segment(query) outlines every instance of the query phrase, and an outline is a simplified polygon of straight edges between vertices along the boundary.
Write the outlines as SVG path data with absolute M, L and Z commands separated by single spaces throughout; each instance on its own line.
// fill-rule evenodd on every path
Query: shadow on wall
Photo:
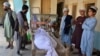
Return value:
M 94 44 L 94 48 L 98 50 L 99 52 L 100 50 L 100 32 L 96 31 L 95 32 Z

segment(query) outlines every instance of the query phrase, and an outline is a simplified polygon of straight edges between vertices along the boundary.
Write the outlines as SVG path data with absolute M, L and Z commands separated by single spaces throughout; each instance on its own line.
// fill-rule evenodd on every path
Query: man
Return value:
M 60 33 L 62 43 L 64 44 L 65 48 L 68 47 L 68 49 L 71 45 L 71 25 L 72 17 L 73 16 L 69 15 L 68 16 L 69 10 L 68 8 L 64 8 L 63 11 L 63 16 L 61 20 L 60 30 L 59 35 Z
M 86 18 L 85 13 L 86 12 L 85 8 L 82 8 L 79 10 L 80 16 L 77 17 L 73 22 L 74 26 L 75 24 L 75 29 L 72 36 L 72 43 L 76 44 L 75 45 L 75 49 L 76 47 L 79 51 L 80 56 L 83 54 L 81 54 L 81 50 L 80 46 L 82 34 L 83 32 L 82 25 L 84 22 Z
M 27 5 L 23 5 L 22 7 L 22 11 L 20 11 L 17 15 L 19 26 L 19 27 L 18 31 L 19 29 L 18 33 L 19 37 L 18 35 L 19 45 L 17 46 L 19 46 L 18 50 L 18 54 L 21 47 L 21 49 L 25 49 L 25 46 L 27 42 L 26 34 L 28 29 L 28 24 L 26 14 L 28 10 L 28 6 Z
M 90 17 L 86 18 L 86 19 L 82 25 L 83 32 L 82 35 L 80 47 L 81 47 L 82 56 L 92 56 L 93 48 L 94 45 L 93 44 L 94 40 L 95 36 L 94 38 L 95 34 L 95 28 L 97 24 L 97 20 L 95 16 L 97 12 L 98 8 L 94 6 L 91 6 L 88 10 L 88 16 Z
M 16 16 L 15 12 L 11 10 L 10 5 L 8 2 L 4 2 L 3 5 L 4 10 L 6 11 L 6 14 L 4 18 L 4 27 L 5 35 L 6 39 L 9 44 L 8 43 L 7 50 L 9 48 L 13 49 L 13 38 L 14 32 L 14 28 L 16 17 Z

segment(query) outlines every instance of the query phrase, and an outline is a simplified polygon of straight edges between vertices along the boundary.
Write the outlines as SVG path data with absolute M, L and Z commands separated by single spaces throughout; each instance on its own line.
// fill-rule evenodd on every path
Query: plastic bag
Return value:
M 30 30 L 28 30 L 27 33 L 27 41 L 31 41 L 32 36 L 30 32 Z

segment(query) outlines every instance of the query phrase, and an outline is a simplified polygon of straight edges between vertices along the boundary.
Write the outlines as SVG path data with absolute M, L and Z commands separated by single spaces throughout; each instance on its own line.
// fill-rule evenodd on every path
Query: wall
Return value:
M 14 10 L 14 6 L 13 2 L 15 2 L 13 0 L 9 0 L 9 2 L 11 5 L 11 9 Z
M 51 14 L 57 14 L 57 0 L 51 0 Z
M 17 13 L 22 10 L 23 0 L 13 0 L 14 10 L 15 12 L 16 10 L 16 14 Z
M 51 12 L 51 0 L 42 0 L 41 3 L 42 3 L 41 6 L 41 13 L 44 14 L 50 14 Z
M 4 1 L 2 0 L 0 0 L 0 20 L 1 18 L 2 17 L 4 13 L 3 6 Z
M 57 3 L 63 2 L 65 0 L 57 0 Z
M 68 6 L 68 7 L 70 11 L 69 13 L 72 15 L 72 10 L 75 9 L 71 7 L 74 5 L 77 5 L 76 17 L 80 15 L 79 13 L 79 9 L 86 6 L 84 5 L 90 3 L 95 3 L 97 1 L 95 0 L 90 0 L 92 1 L 88 0 L 70 0 L 72 1 L 68 0 L 65 0 L 65 2 L 64 6 Z
M 97 11 L 96 17 L 98 21 L 96 29 L 96 31 L 100 31 L 100 0 L 98 0 L 96 3 L 97 9 L 98 7 L 98 13 Z
M 0 0 L 0 24 L 2 24 L 2 22 L 4 14 L 3 6 L 4 0 Z
M 68 5 L 69 10 L 69 14 L 72 15 L 72 8 L 73 10 L 72 5 L 71 3 L 70 5 Z
M 42 16 L 40 16 L 41 15 L 41 8 L 42 8 L 42 5 L 41 4 L 42 2 L 41 2 L 42 0 L 30 0 L 31 12 L 32 12 L 34 6 L 35 8 L 39 8 L 40 10 L 39 11 L 40 11 L 40 13 L 39 13 L 38 12 L 36 13 L 39 20 L 41 19 Z M 57 12 L 57 0 L 51 0 L 51 8 L 50 8 L 50 13 L 49 13 L 51 17 L 50 17 L 52 20 L 55 20 L 56 19 L 56 15 L 57 13 L 56 12 Z M 33 13 L 31 13 L 32 16 L 34 16 L 32 15 Z M 44 10 L 45 8 L 43 8 Z M 37 10 L 35 12 L 36 12 Z M 39 14 L 40 14 L 40 15 Z
M 67 5 L 70 11 L 69 13 L 72 15 L 72 10 L 74 10 L 73 5 L 77 5 L 76 13 L 76 17 L 79 16 L 79 10 L 81 7 L 85 7 L 83 5 L 83 1 L 81 0 L 75 0 L 69 1 L 71 0 L 65 0 L 65 7 Z
M 30 9 L 31 9 L 30 4 L 30 0 L 25 0 L 28 2 L 25 4 L 29 6 L 29 9 L 27 15 L 28 23 L 30 23 L 31 16 Z
M 41 1 L 43 0 L 30 0 L 30 5 L 32 10 L 33 7 L 38 7 L 40 10 L 40 15 L 41 13 Z M 50 14 L 56 14 L 57 9 L 56 11 L 57 7 L 57 0 L 51 0 L 51 8 L 50 8 L 51 10 Z M 45 8 L 44 7 L 44 9 L 45 9 Z
M 98 9 L 98 11 L 96 15 L 97 20 L 97 24 L 96 28 L 95 37 L 94 46 L 95 48 L 100 50 L 100 0 L 97 0 L 96 5 Z
M 22 10 L 23 2 L 23 0 L 9 0 L 10 5 L 11 3 L 11 8 L 17 13 Z M 27 1 L 27 5 L 29 6 L 29 10 L 27 14 L 28 23 L 30 23 L 30 5 L 29 0 L 25 0 Z
M 41 0 L 30 0 L 30 4 L 31 10 L 32 11 L 34 7 L 40 8 L 39 9 L 40 14 L 41 12 Z

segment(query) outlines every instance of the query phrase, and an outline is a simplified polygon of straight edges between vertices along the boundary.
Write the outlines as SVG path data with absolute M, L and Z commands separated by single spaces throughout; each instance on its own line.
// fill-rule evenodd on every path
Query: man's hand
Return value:
M 81 22 L 78 24 L 83 24 Z

